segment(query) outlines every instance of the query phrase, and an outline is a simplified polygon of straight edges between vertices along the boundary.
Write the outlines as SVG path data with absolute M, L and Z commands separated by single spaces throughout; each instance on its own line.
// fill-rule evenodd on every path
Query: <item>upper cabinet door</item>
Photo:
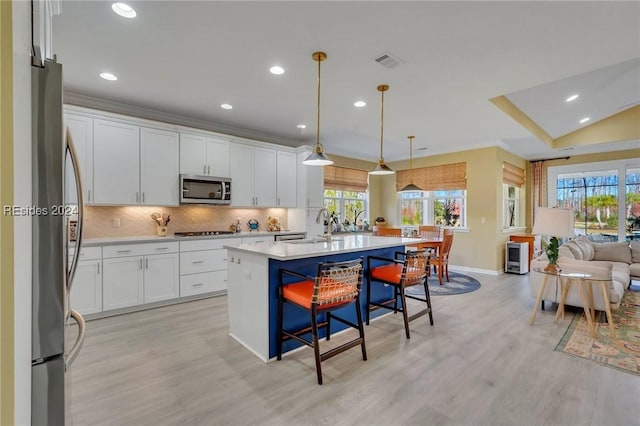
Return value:
M 179 138 L 178 133 L 169 131 L 147 128 L 140 128 L 140 160 L 141 204 L 152 205 L 164 205 L 177 206 L 179 202 Z
M 276 206 L 276 171 L 277 163 L 275 150 L 270 148 L 254 147 L 254 187 L 255 206 L 264 207 L 272 207 Z
M 231 182 L 231 194 L 232 206 L 239 206 L 243 207 L 255 205 L 255 201 L 253 189 L 253 180 L 254 176 L 253 159 L 254 148 L 248 145 L 236 144 L 230 144 L 230 157 L 229 161 Z
M 207 137 L 205 145 L 206 147 L 207 171 L 207 175 L 219 177 L 229 177 L 229 159 L 230 155 L 229 150 L 229 142 L 227 141 Z
M 95 204 L 129 205 L 140 203 L 140 183 L 139 127 L 123 123 L 94 119 L 94 189 L 95 193 L 94 200 Z
M 297 195 L 297 173 L 296 154 L 283 151 L 277 151 L 277 207 L 296 207 Z
M 93 132 L 93 119 L 91 118 L 72 114 L 64 114 L 64 123 L 69 128 L 78 158 L 79 165 L 84 194 L 83 195 L 85 204 L 93 204 L 93 141 L 94 137 Z M 77 204 L 77 196 L 75 176 L 69 156 L 66 156 L 65 187 L 65 202 L 68 204 Z
M 205 137 L 203 136 L 180 133 L 180 173 L 184 174 L 201 175 L 207 175 L 206 152 Z

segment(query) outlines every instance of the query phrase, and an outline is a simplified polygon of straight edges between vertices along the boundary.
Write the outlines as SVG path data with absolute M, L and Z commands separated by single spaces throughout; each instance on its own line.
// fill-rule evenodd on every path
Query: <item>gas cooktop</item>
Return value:
M 206 236 L 225 235 L 234 234 L 234 232 L 230 231 L 191 231 L 189 232 L 176 232 L 174 235 L 178 237 L 183 237 L 202 236 Z

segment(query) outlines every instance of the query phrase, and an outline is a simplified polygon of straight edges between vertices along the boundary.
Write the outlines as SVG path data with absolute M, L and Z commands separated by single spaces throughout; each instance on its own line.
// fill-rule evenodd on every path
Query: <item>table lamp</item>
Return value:
M 559 237 L 570 237 L 574 235 L 574 214 L 573 210 L 556 208 L 538 207 L 536 211 L 532 234 L 550 237 L 548 243 L 543 241 L 544 249 L 550 263 L 545 267 L 545 271 L 554 273 L 558 271 L 557 265 L 559 246 Z

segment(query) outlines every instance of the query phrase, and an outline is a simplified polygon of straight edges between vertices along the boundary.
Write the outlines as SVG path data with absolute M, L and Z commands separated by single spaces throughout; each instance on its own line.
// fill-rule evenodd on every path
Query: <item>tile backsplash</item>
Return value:
M 278 217 L 283 230 L 287 228 L 287 209 L 279 208 L 249 209 L 240 209 L 224 207 L 196 206 L 166 207 L 138 206 L 86 206 L 85 211 L 85 219 L 84 238 L 123 237 L 153 235 L 157 234 L 156 223 L 151 217 L 152 213 L 169 214 L 171 218 L 168 228 L 168 235 L 179 232 L 214 230 L 228 230 L 239 218 L 242 232 L 249 232 L 247 223 L 251 218 L 259 221 L 259 231 L 267 231 L 267 222 L 269 217 Z M 113 222 L 119 222 L 119 227 L 115 227 Z

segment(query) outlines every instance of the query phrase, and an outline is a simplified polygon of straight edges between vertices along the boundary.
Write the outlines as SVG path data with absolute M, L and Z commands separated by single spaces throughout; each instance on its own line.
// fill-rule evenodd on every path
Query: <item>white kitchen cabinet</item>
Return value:
M 185 297 L 199 294 L 226 290 L 228 281 L 227 278 L 227 250 L 222 247 L 225 245 L 235 245 L 239 238 L 221 238 L 217 239 L 188 241 L 180 242 L 180 296 Z
M 85 315 L 98 313 L 102 311 L 102 256 L 100 247 L 88 247 L 81 250 L 77 268 L 72 283 L 70 297 L 70 307 Z M 74 253 L 70 252 L 69 263 Z
M 276 206 L 276 187 L 277 183 L 276 174 L 277 161 L 275 149 L 233 143 L 230 147 L 230 174 L 232 181 L 232 206 L 272 207 Z
M 144 256 L 144 303 L 150 303 L 179 297 L 179 255 L 176 253 L 169 253 L 165 254 Z
M 144 287 L 143 256 L 129 256 L 129 257 L 107 258 L 103 259 L 103 311 L 122 308 L 138 305 L 144 303 Z
M 324 178 L 323 167 L 302 165 L 302 161 L 311 154 L 311 150 L 305 150 L 297 154 L 297 208 L 293 209 L 289 208 L 287 212 L 288 221 L 287 222 L 290 229 L 306 231 L 309 237 L 324 234 L 324 228 L 323 223 L 318 224 L 314 221 L 319 211 L 323 207 L 324 201 Z
M 104 269 L 103 282 L 103 310 L 122 308 L 176 298 L 179 296 L 179 257 L 177 252 L 179 247 L 178 242 L 165 242 L 167 243 L 131 244 L 123 245 L 103 246 L 103 265 Z
M 138 126 L 117 122 L 95 119 L 94 124 L 94 203 L 112 205 L 134 205 L 140 203 L 140 150 L 139 146 L 140 130 Z
M 179 141 L 177 132 L 136 126 L 131 124 L 95 119 L 94 124 L 94 180 L 95 204 L 122 205 L 164 205 L 175 206 L 179 205 L 178 175 L 179 165 Z
M 140 203 L 146 205 L 162 205 L 179 206 L 179 140 L 177 132 L 168 131 L 142 127 L 140 131 Z
M 69 129 L 78 158 L 79 165 L 83 188 L 83 195 L 85 204 L 93 204 L 93 145 L 94 141 L 93 128 L 93 118 L 72 114 L 64 114 L 64 123 Z M 65 177 L 65 200 L 66 204 L 77 204 L 76 182 L 70 158 L 67 155 Z
M 277 150 L 277 160 L 276 187 L 277 195 L 276 206 L 283 208 L 292 208 L 296 207 L 297 195 L 297 173 L 296 154 L 291 152 Z
M 221 139 L 200 135 L 196 135 L 185 133 L 180 133 L 180 173 L 185 174 L 214 176 L 219 177 L 229 177 L 229 142 Z

